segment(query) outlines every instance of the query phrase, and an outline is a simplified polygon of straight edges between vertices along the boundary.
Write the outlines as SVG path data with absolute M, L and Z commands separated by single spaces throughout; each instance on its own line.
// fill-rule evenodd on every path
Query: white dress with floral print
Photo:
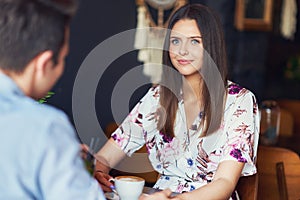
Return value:
M 147 93 L 134 108 L 117 130 L 111 136 L 123 150 L 129 156 L 145 144 L 149 154 L 149 158 L 154 169 L 161 174 L 154 187 L 161 189 L 169 188 L 174 192 L 180 192 L 191 191 L 209 183 L 213 178 L 219 163 L 225 160 L 234 160 L 245 163 L 241 176 L 247 176 L 257 173 L 255 164 L 257 151 L 259 127 L 259 119 L 256 99 L 252 93 L 236 84 L 229 82 L 227 90 L 228 92 L 222 125 L 217 132 L 204 137 L 199 137 L 200 133 L 197 130 L 200 124 L 203 113 L 201 111 L 191 127 L 187 130 L 183 99 L 179 101 L 174 131 L 176 136 L 172 139 L 162 135 L 157 128 L 157 117 L 156 110 L 160 108 L 159 99 L 159 86 L 151 88 Z

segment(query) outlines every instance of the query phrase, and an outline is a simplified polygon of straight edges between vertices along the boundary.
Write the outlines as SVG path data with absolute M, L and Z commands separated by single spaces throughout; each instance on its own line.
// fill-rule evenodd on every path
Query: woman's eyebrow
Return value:
M 192 37 L 187 37 L 193 39 L 202 38 L 202 36 L 190 36 Z
M 189 36 L 191 37 L 187 37 L 185 38 L 194 39 L 198 39 L 203 37 L 201 36 Z M 170 36 L 170 38 L 180 38 L 180 36 L 175 35 L 171 35 L 173 36 Z

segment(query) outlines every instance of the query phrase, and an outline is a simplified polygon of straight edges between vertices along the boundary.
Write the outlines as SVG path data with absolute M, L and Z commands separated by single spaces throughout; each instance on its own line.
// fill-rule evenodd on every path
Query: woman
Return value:
M 170 191 L 180 193 L 175 199 L 231 199 L 235 194 L 234 190 L 240 175 L 251 175 L 256 173 L 255 160 L 257 150 L 259 123 L 257 104 L 254 95 L 249 91 L 227 80 L 227 72 L 225 46 L 220 21 L 210 9 L 200 4 L 192 4 L 180 8 L 170 19 L 165 42 L 165 49 L 163 58 L 164 72 L 161 84 L 150 89 L 112 136 L 108 143 L 97 154 L 107 166 L 98 162 L 95 175 L 105 191 L 109 191 L 109 184 L 108 166 L 113 166 L 126 155 L 130 155 L 145 144 L 148 150 L 149 158 L 154 169 L 159 172 L 160 176 L 154 187 L 165 191 L 141 197 L 141 199 L 169 199 Z

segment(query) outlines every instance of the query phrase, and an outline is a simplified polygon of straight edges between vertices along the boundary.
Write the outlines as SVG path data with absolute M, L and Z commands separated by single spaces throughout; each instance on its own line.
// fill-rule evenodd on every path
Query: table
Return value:
M 151 188 L 153 187 L 149 187 L 145 186 L 143 190 L 143 193 L 148 194 L 152 194 L 156 192 L 160 191 L 162 190 Z M 106 199 L 109 200 L 119 200 L 119 198 L 116 194 L 112 193 L 105 193 Z M 178 193 L 173 192 L 171 195 L 172 196 L 176 196 Z

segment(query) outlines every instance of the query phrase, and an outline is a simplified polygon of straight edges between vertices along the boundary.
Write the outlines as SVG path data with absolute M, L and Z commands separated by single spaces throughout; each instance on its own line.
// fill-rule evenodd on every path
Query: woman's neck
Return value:
M 192 124 L 193 124 L 196 118 L 199 114 L 203 107 L 201 92 L 201 89 L 203 82 L 199 75 L 196 79 L 196 77 L 187 76 L 189 77 L 183 77 L 183 89 L 182 87 L 183 92 L 184 108 L 185 108 L 186 124 L 187 128 L 190 128 Z
M 199 102 L 201 102 L 202 98 L 201 96 L 201 92 L 202 88 L 203 80 L 200 75 L 196 76 L 188 76 L 183 77 L 183 96 L 184 100 L 191 100 L 195 101 L 196 100 Z

